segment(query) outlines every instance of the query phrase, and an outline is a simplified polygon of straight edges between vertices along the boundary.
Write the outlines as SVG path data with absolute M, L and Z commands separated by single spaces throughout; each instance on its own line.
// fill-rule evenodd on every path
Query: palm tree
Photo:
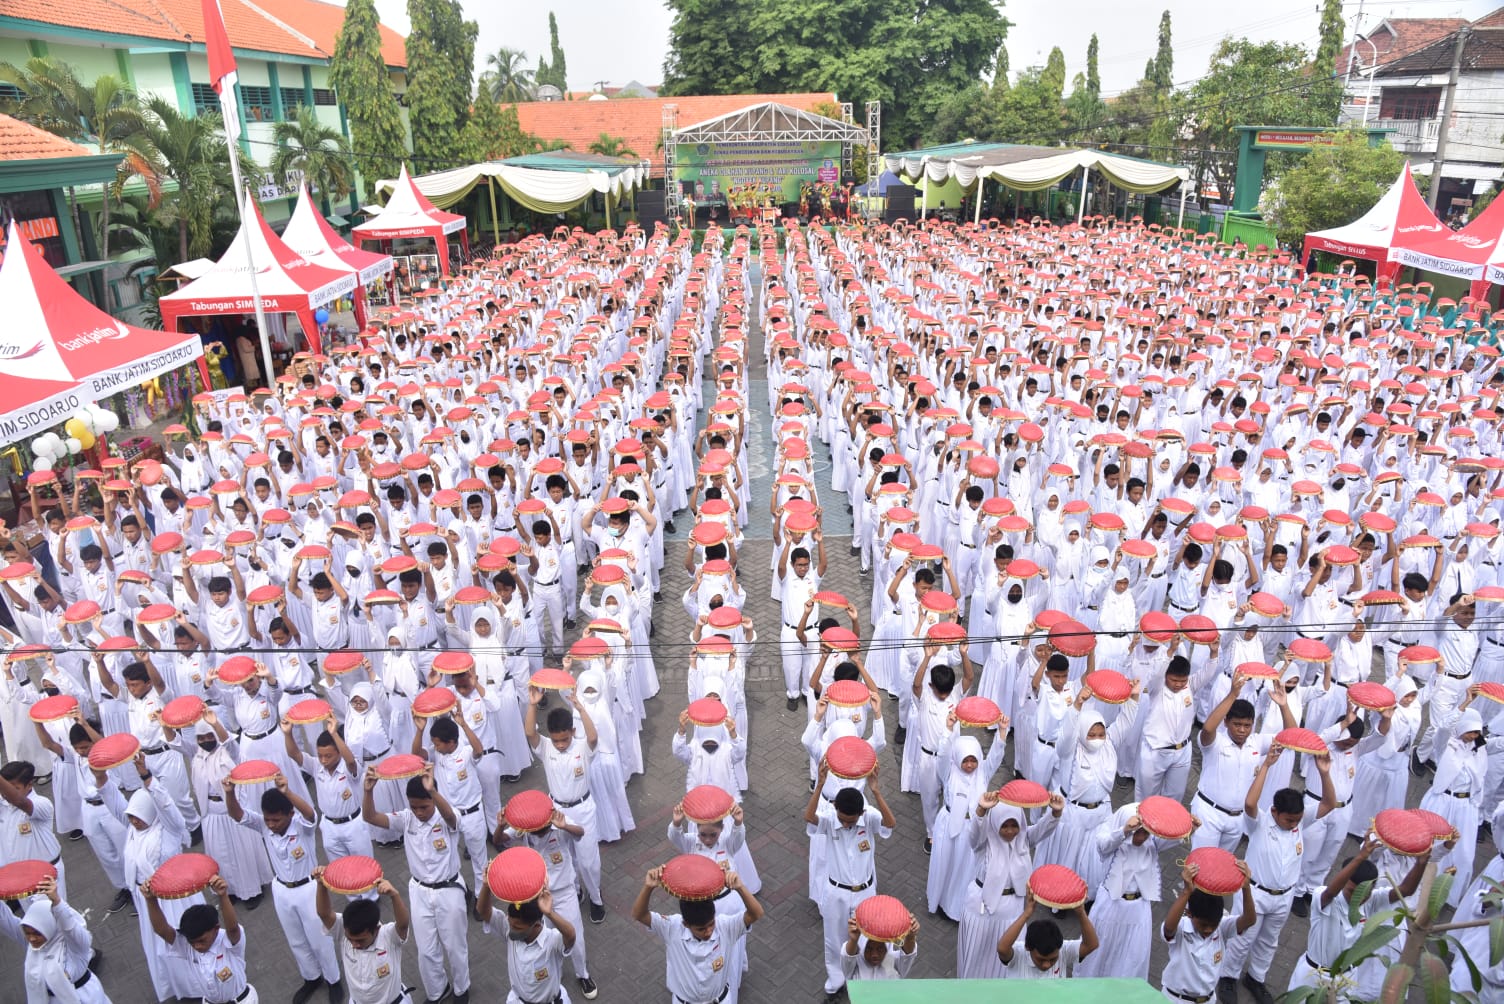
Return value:
M 637 158 L 637 154 L 627 146 L 624 138 L 612 136 L 602 131 L 595 141 L 591 143 L 588 149 L 590 153 L 613 158 Z
M 488 73 L 492 99 L 500 103 L 528 101 L 532 99 L 534 86 L 533 74 L 526 67 L 526 54 L 519 50 L 502 47 L 487 57 Z
M 280 179 L 295 171 L 301 173 L 311 190 L 316 189 L 321 197 L 323 214 L 327 217 L 331 212 L 331 200 L 337 201 L 350 193 L 354 182 L 350 148 L 344 136 L 337 130 L 322 124 L 318 119 L 314 108 L 303 104 L 292 120 L 276 123 L 273 136 L 279 147 L 271 158 L 270 173 Z
M 226 207 L 233 213 L 229 172 L 224 169 L 225 143 L 221 120 L 217 113 L 207 111 L 195 116 L 185 116 L 174 103 L 155 96 L 150 99 L 143 148 L 149 152 L 152 169 L 161 179 L 175 183 L 175 190 L 165 191 L 156 221 L 176 228 L 178 262 L 209 254 L 212 249 L 216 214 Z
M 0 80 L 13 84 L 23 93 L 21 99 L 9 103 L 18 117 L 62 137 L 95 147 L 100 154 L 119 154 L 122 159 L 115 181 L 103 193 L 100 218 L 100 254 L 106 260 L 109 256 L 111 203 L 122 196 L 125 183 L 134 176 L 146 177 L 152 199 L 160 195 L 140 142 L 146 123 L 138 96 L 121 78 L 106 74 L 87 84 L 80 80 L 70 66 L 47 57 L 32 57 L 22 68 L 8 63 L 0 64 Z

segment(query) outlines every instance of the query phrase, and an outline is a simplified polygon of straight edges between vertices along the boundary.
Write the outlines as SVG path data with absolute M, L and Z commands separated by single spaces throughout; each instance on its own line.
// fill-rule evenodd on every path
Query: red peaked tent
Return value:
M 1390 257 L 1390 249 L 1430 236 L 1450 232 L 1426 204 L 1416 187 L 1407 161 L 1394 184 L 1362 218 L 1344 226 L 1306 234 L 1301 260 L 1308 261 L 1313 251 L 1324 251 L 1352 258 L 1378 262 L 1378 277 L 1392 279 L 1402 266 Z
M 1496 199 L 1481 213 L 1460 230 L 1431 235 L 1420 235 L 1415 241 L 1408 241 L 1390 250 L 1390 260 L 1424 270 L 1472 280 L 1471 296 L 1486 297 L 1488 283 L 1499 280 L 1504 258 L 1504 200 Z
M 442 276 L 450 275 L 448 252 L 448 234 L 459 232 L 463 252 L 467 255 L 469 250 L 466 217 L 437 209 L 416 187 L 404 164 L 386 205 L 379 215 L 353 229 L 354 236 L 361 242 L 376 240 L 384 241 L 403 238 L 427 238 L 435 240 Z
M 254 308 L 250 276 L 254 262 L 256 287 L 266 313 L 296 313 L 313 353 L 322 351 L 315 311 L 354 291 L 357 281 L 355 272 L 315 264 L 287 246 L 271 229 L 248 193 L 242 226 L 224 255 L 203 275 L 159 300 L 165 330 L 176 331 L 180 318 L 252 312 Z
M 354 311 L 357 323 L 363 330 L 366 325 L 367 300 L 366 286 L 393 271 L 393 260 L 390 255 L 374 253 L 357 248 L 343 239 L 314 207 L 305 184 L 300 187 L 299 198 L 293 214 L 282 235 L 282 240 L 295 252 L 315 264 L 339 271 L 354 272 L 358 283 L 354 296 Z
M 0 302 L 4 307 L 6 323 L 0 328 L 0 441 L 6 444 L 43 431 L 69 417 L 74 411 L 202 357 L 203 349 L 199 338 L 125 325 L 87 301 L 53 270 L 11 222 L 7 234 L 6 253 L 0 264 Z

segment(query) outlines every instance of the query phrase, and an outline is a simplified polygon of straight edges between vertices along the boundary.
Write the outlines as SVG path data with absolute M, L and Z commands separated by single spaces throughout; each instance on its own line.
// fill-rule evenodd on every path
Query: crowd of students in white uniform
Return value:
M 902 978 L 918 956 L 918 923 L 871 938 L 856 913 L 877 891 L 877 845 L 892 834 L 896 794 L 917 793 L 930 869 L 924 910 L 958 924 L 954 975 L 970 978 L 1141 977 L 1177 1001 L 1272 999 L 1271 965 L 1289 915 L 1310 916 L 1310 937 L 1289 986 L 1316 985 L 1361 930 L 1361 916 L 1414 892 L 1428 862 L 1457 871 L 1449 905 L 1474 918 L 1501 859 L 1479 866 L 1476 841 L 1499 807 L 1504 744 L 1488 730 L 1504 697 L 1498 351 L 1416 288 L 1376 289 L 1350 275 L 1306 278 L 1292 262 L 1110 220 L 1077 227 L 859 226 L 728 234 L 565 233 L 509 247 L 325 356 L 300 358 L 272 390 L 195 399 L 196 430 L 169 428 L 168 459 L 30 479 L 45 556 L 5 532 L 0 587 L 8 612 L 0 839 L 4 861 L 50 861 L 55 872 L 0 915 L 0 930 L 26 945 L 25 1000 L 107 1001 L 84 919 L 69 905 L 60 838 L 84 839 L 115 892 L 105 914 L 134 911 L 156 1000 L 254 1001 L 255 950 L 239 920 L 267 888 L 303 982 L 297 996 L 368 1004 L 469 999 L 471 925 L 505 936 L 511 1003 L 594 999 L 583 921 L 604 922 L 600 849 L 636 827 L 626 785 L 645 768 L 641 729 L 659 686 L 649 640 L 674 518 L 694 522 L 683 553 L 693 652 L 671 752 L 686 765 L 686 792 L 721 789 L 733 808 L 713 819 L 676 807 L 664 849 L 722 863 L 724 886 L 665 915 L 649 909 L 663 870 L 649 872 L 630 914 L 663 941 L 671 1001 L 736 1001 L 747 965 L 746 929 L 763 915 L 747 834 L 793 821 L 743 818 L 750 727 L 743 678 L 755 641 L 778 649 L 788 713 L 807 716 L 809 893 L 821 912 L 827 1000 L 851 979 Z M 1136 811 L 1152 795 L 1184 802 L 1197 821 L 1191 844 L 1242 851 L 1243 886 L 1230 902 L 1160 873 L 1163 850 Z M 770 569 L 738 562 L 749 514 L 748 441 L 770 426 L 775 451 Z M 1379 810 L 1405 806 L 1411 769 L 1429 785 L 1421 804 L 1450 824 L 1432 849 L 1407 858 L 1369 834 Z M 386 880 L 336 910 L 320 863 L 401 845 L 410 877 L 406 895 Z M 503 907 L 486 883 L 491 847 L 533 846 L 549 865 L 544 896 Z M 1037 905 L 1029 880 L 1042 864 L 1066 865 L 1089 889 L 1073 939 Z M 219 863 L 207 894 L 159 898 L 152 876 L 190 846 Z M 550 805 L 537 826 L 515 826 L 530 792 L 518 777 L 537 759 Z M 828 554 L 821 516 L 841 504 L 852 509 L 851 553 Z M 870 597 L 823 589 L 830 562 L 858 564 Z M 91 767 L 93 746 L 129 732 L 138 752 L 107 770 Z M 998 794 L 1010 775 L 1043 785 L 1049 804 L 1020 808 Z M 754 316 L 761 329 L 768 401 L 748 400 Z M 742 608 L 767 581 L 782 623 L 754 625 Z M 1292 726 L 1316 732 L 1326 754 L 1288 752 L 1274 737 Z M 1482 942 L 1482 1000 L 1504 1000 L 1504 976 Z M 1354 1000 L 1377 995 L 1382 957 L 1344 983 Z M 1374 678 L 1394 700 L 1371 711 L 1346 691 Z M 418 939 L 418 987 L 406 990 L 400 956 L 409 936 Z M 957 711 L 968 695 L 997 711 L 978 729 Z M 422 758 L 402 779 L 384 779 L 382 765 L 403 752 Z M 163 710 L 196 697 L 194 720 L 173 728 Z M 229 775 L 249 760 L 273 765 L 250 784 Z M 33 722 L 31 708 L 61 695 L 69 709 Z M 871 748 L 871 762 L 848 768 L 852 737 Z M 1154 941 L 1168 941 L 1168 964 L 1150 972 Z

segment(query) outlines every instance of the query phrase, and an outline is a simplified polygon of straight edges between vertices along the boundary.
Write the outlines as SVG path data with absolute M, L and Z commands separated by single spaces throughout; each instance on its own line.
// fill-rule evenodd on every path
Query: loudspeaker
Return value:
M 646 190 L 637 192 L 635 199 L 639 224 L 642 228 L 650 232 L 657 223 L 666 221 L 665 202 L 665 192 L 661 190 Z
M 916 214 L 916 189 L 912 186 L 893 184 L 886 189 L 886 206 L 884 214 L 884 221 L 890 223 L 901 218 L 912 220 Z

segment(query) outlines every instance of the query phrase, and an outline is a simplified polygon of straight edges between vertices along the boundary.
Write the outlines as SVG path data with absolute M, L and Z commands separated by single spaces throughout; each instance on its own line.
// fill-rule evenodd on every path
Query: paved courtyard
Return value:
M 780 611 L 767 594 L 771 553 L 767 509 L 772 448 L 760 365 L 761 335 L 751 345 L 754 384 L 750 389 L 754 435 L 749 462 L 754 475 L 749 504 L 753 517 L 737 569 L 762 638 L 748 665 L 749 740 L 748 771 L 751 789 L 744 801 L 750 846 L 763 882 L 761 897 L 768 915 L 749 934 L 750 963 L 741 1000 L 754 1003 L 819 1001 L 823 976 L 819 914 L 806 895 L 806 841 L 802 812 L 808 796 L 807 759 L 797 740 L 806 722 L 804 710 L 786 711 L 776 642 Z M 664 999 L 663 954 L 655 939 L 627 916 L 645 871 L 672 856 L 665 835 L 672 807 L 684 790 L 684 767 L 669 751 L 677 716 L 685 705 L 689 623 L 679 600 L 689 581 L 682 569 L 682 540 L 693 520 L 681 513 L 665 564 L 653 649 L 663 690 L 651 704 L 641 740 L 648 769 L 628 786 L 637 828 L 618 843 L 602 846 L 606 923 L 583 927 L 602 1004 Z M 883 752 L 884 789 L 900 819 L 893 837 L 878 849 L 879 891 L 901 898 L 921 920 L 920 953 L 912 977 L 943 977 L 953 974 L 956 924 L 925 913 L 924 892 L 927 865 L 917 796 L 897 794 L 898 746 Z M 102 913 L 112 894 L 85 842 L 64 842 L 72 902 L 87 914 L 103 959 L 99 973 L 115 1002 L 146 1002 L 152 998 L 134 918 L 126 911 L 107 918 Z M 286 1002 L 301 982 L 269 901 L 242 918 L 249 935 L 249 973 L 264 1002 Z M 840 498 L 829 493 L 828 461 L 819 468 L 829 561 L 826 587 L 840 590 L 864 608 L 872 586 L 849 551 L 850 519 Z M 475 930 L 470 939 L 474 1002 L 502 1002 L 507 988 L 504 944 Z M 1282 990 L 1290 965 L 1305 948 L 1306 921 L 1292 917 L 1270 980 L 1271 989 Z M 0 1002 L 22 1001 L 19 947 L 0 943 Z M 402 850 L 377 850 L 388 877 L 405 892 L 407 872 Z M 1174 887 L 1184 850 L 1171 850 L 1162 860 L 1169 890 Z M 543 787 L 542 771 L 534 766 L 517 785 L 503 785 L 503 798 L 524 787 Z M 410 939 L 403 965 L 407 984 L 417 986 L 416 950 Z M 1164 965 L 1164 948 L 1155 946 L 1153 971 Z M 1113 799 L 1118 805 L 1131 799 L 1131 791 L 1120 787 Z M 1412 778 L 1410 805 L 1417 803 L 1423 788 Z M 1493 852 L 1490 845 L 1478 848 L 1479 868 Z M 890 701 L 885 711 L 891 729 L 897 706 Z M 656 905 L 664 909 L 670 901 L 660 892 Z

